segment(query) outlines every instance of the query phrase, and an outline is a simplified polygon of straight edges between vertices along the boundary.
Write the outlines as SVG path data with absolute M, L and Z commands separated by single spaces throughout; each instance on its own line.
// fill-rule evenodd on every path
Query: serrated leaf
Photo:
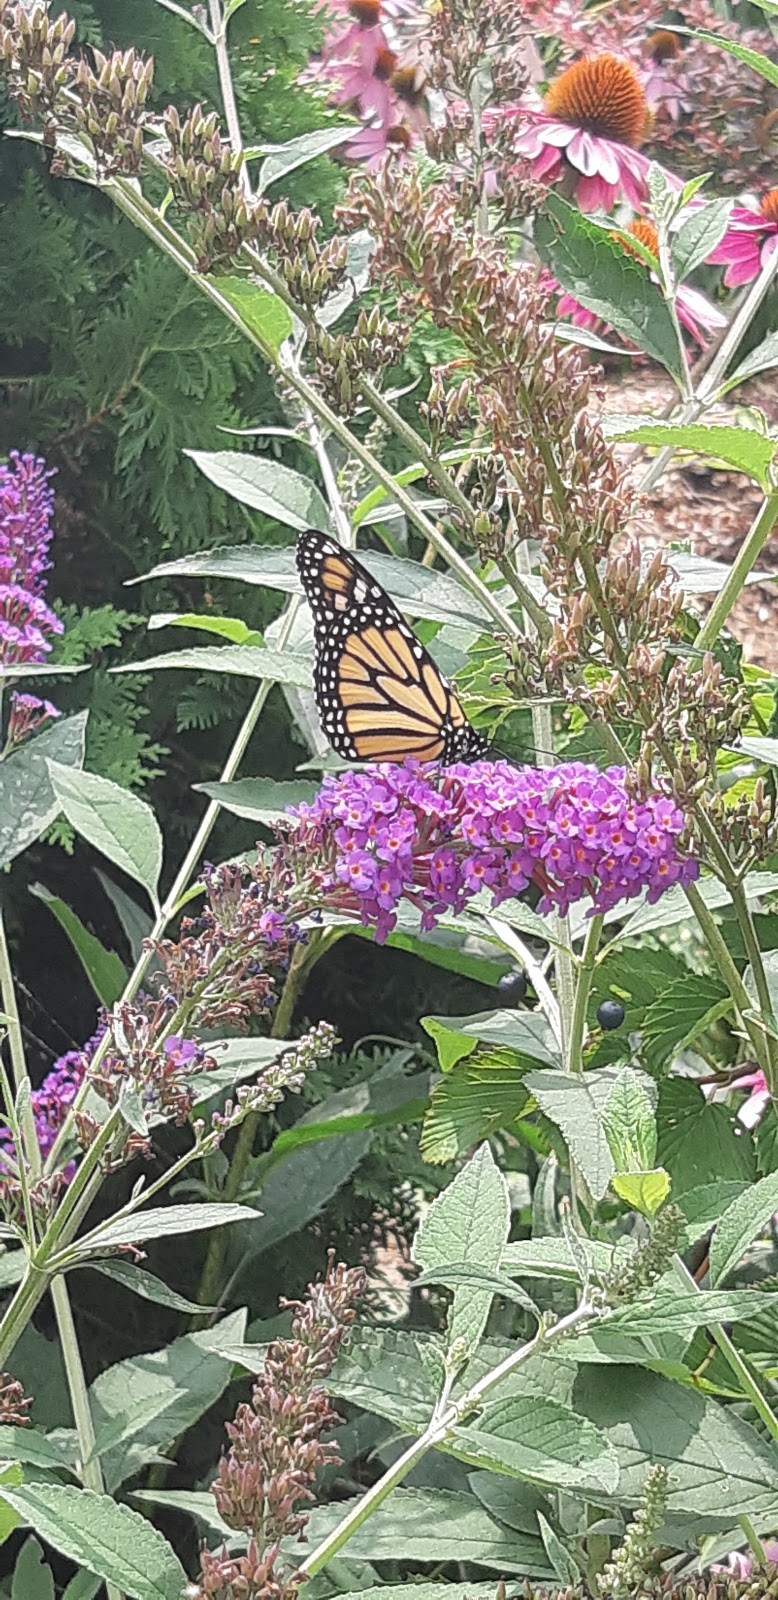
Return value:
M 595 1200 L 603 1198 L 616 1169 L 606 1135 L 603 1119 L 604 1108 L 615 1081 L 612 1069 L 606 1068 L 576 1076 L 562 1072 L 530 1072 L 525 1081 L 545 1115 L 560 1129 L 571 1156 L 575 1161 Z
M 631 1067 L 625 1067 L 618 1074 L 604 1106 L 603 1120 L 606 1137 L 618 1172 L 646 1172 L 652 1165 L 655 1157 L 657 1139 L 655 1115 L 656 1092 L 652 1081 Z
M 550 1279 L 573 1283 L 580 1281 L 576 1263 L 564 1238 L 549 1235 L 536 1238 L 509 1243 L 504 1250 L 501 1261 L 501 1270 L 522 1277 Z M 613 1247 L 598 1241 L 586 1240 L 587 1253 L 597 1273 L 604 1276 L 610 1271 L 613 1259 Z
M 230 275 L 211 278 L 213 286 L 231 306 L 271 360 L 276 357 L 281 346 L 293 331 L 293 320 L 289 309 L 280 298 L 251 279 Z
M 657 286 L 653 283 L 645 266 L 626 252 L 609 234 L 556 194 L 550 192 L 535 223 L 534 241 L 541 260 L 567 292 L 677 377 L 680 372 L 679 348 L 670 313 Z
M 0 1425 L 0 1459 L 12 1459 L 48 1471 L 72 1472 L 74 1467 L 74 1455 L 61 1440 L 51 1438 L 40 1430 L 32 1427 L 20 1429 Z
M 541 1575 L 551 1571 L 540 1539 L 509 1529 L 492 1518 L 481 1503 L 468 1493 L 433 1488 L 399 1489 L 375 1512 L 349 1542 L 349 1556 L 358 1561 L 390 1560 L 411 1563 L 466 1562 L 498 1571 Z M 316 1508 L 312 1513 L 306 1536 L 309 1542 L 320 1542 L 343 1517 L 342 1504 Z
M 248 1206 L 225 1202 L 167 1206 L 158 1208 L 140 1209 L 130 1215 L 116 1217 L 78 1240 L 70 1249 L 82 1258 L 90 1251 L 111 1249 L 162 1237 L 166 1237 L 228 1225 L 238 1222 L 257 1222 L 261 1213 Z
M 498 1010 L 464 1017 L 433 1016 L 421 1018 L 421 1026 L 436 1041 L 442 1070 L 447 1071 L 459 1060 L 471 1053 L 475 1043 L 505 1047 L 532 1061 L 540 1061 L 543 1065 L 556 1066 L 559 1061 L 558 1047 L 552 1030 L 542 1013 L 516 1010 Z M 468 1040 L 473 1040 L 473 1045 L 466 1047 Z M 439 1041 L 443 1042 L 443 1054 Z
M 0 868 L 4 867 L 38 838 L 58 816 L 61 806 L 53 790 L 46 760 L 52 758 L 69 767 L 80 767 L 84 758 L 85 736 L 88 712 L 84 711 L 58 722 L 32 739 L 0 762 Z
M 546 1395 L 538 1385 L 535 1391 L 486 1403 L 476 1420 L 455 1430 L 454 1443 L 472 1459 L 494 1464 L 504 1471 L 555 1487 L 614 1493 L 618 1483 L 618 1464 L 613 1449 L 602 1432 L 568 1406 Z
M 121 1588 L 131 1600 L 180 1600 L 187 1580 L 184 1570 L 166 1539 L 140 1514 L 86 1488 L 37 1484 L 11 1489 L 0 1483 L 0 1496 L 51 1545 L 66 1557 Z
M 729 1205 L 751 1186 L 744 1180 L 712 1181 L 687 1191 L 679 1198 L 678 1203 L 687 1223 L 687 1243 L 691 1245 L 714 1228 Z
M 359 1327 L 341 1351 L 334 1369 L 325 1384 L 329 1393 L 353 1403 L 401 1427 L 404 1432 L 423 1432 L 430 1420 L 440 1388 L 439 1373 L 444 1367 L 445 1346 L 439 1335 L 406 1332 L 400 1329 Z M 437 1359 L 434 1366 L 423 1358 L 421 1351 L 425 1346 L 434 1351 Z
M 759 1290 L 686 1292 L 681 1289 L 659 1290 L 644 1303 L 636 1302 L 612 1313 L 603 1325 L 604 1332 L 612 1333 L 618 1331 L 641 1337 L 651 1337 L 669 1333 L 691 1334 L 698 1327 L 752 1319 L 764 1311 L 775 1307 L 778 1295 Z
M 316 785 L 309 781 L 297 780 L 282 782 L 268 778 L 245 778 L 227 782 L 202 783 L 193 786 L 196 792 L 203 793 L 220 804 L 227 811 L 234 815 L 266 825 L 271 824 L 285 815 L 288 807 L 311 802 L 316 792 Z
M 267 648 L 225 645 L 221 646 L 196 646 L 150 657 L 111 669 L 113 674 L 143 673 L 169 669 L 225 674 L 281 683 L 300 688 L 311 689 L 313 681 L 311 659 L 308 653 L 280 653 Z
M 563 1588 L 571 1587 L 575 1589 L 580 1586 L 582 1575 L 581 1570 L 571 1554 L 563 1544 L 543 1514 L 538 1512 L 537 1519 L 543 1544 L 557 1578 Z
M 616 1174 L 611 1181 L 611 1187 L 624 1202 L 642 1215 L 653 1217 L 664 1203 L 671 1191 L 671 1180 L 664 1168 L 660 1167 L 645 1171 Z
M 505 1178 L 496 1165 L 488 1145 L 483 1144 L 447 1188 L 431 1204 L 423 1217 L 413 1245 L 412 1256 L 424 1270 L 439 1268 L 453 1261 L 477 1265 L 491 1272 L 498 1269 L 510 1228 L 510 1201 Z M 462 1339 L 469 1354 L 476 1349 L 487 1321 L 493 1293 L 460 1286 L 455 1292 L 447 1327 L 449 1344 Z
M 752 1142 L 736 1133 L 734 1116 L 723 1106 L 707 1102 L 698 1086 L 689 1080 L 670 1078 L 659 1085 L 658 1134 L 658 1160 L 671 1176 L 674 1200 L 687 1191 L 717 1180 L 739 1180 L 752 1181 L 756 1173 Z
M 428 1269 L 415 1280 L 414 1287 L 420 1288 L 430 1284 L 438 1284 L 456 1288 L 460 1286 L 481 1289 L 493 1296 L 500 1295 L 512 1302 L 520 1305 L 538 1318 L 539 1313 L 530 1296 L 505 1275 L 461 1262 L 453 1262 L 443 1266 Z
M 778 446 L 777 441 L 751 428 L 697 423 L 688 424 L 665 422 L 649 417 L 625 417 L 609 416 L 603 420 L 603 429 L 608 439 L 623 442 L 638 443 L 657 448 L 669 447 L 680 453 L 690 452 L 703 459 L 721 463 L 752 478 L 767 492 L 770 482 L 770 471 Z
M 50 781 L 60 807 L 77 833 L 147 890 L 153 905 L 158 905 L 157 889 L 162 862 L 162 838 L 158 823 L 150 806 L 138 796 L 103 777 L 62 765 L 50 759 L 47 764 Z
M 659 1072 L 669 1061 L 678 1056 L 717 1020 L 732 1009 L 731 997 L 721 981 L 711 975 L 688 972 L 673 983 L 651 1005 L 643 1021 L 644 1059 L 649 1071 Z
M 763 1231 L 778 1208 L 778 1173 L 772 1173 L 759 1181 L 732 1202 L 720 1219 L 710 1249 L 710 1271 L 712 1284 L 720 1284 L 733 1271 L 753 1240 Z
M 357 129 L 357 125 L 321 128 L 297 137 L 281 145 L 265 146 L 266 158 L 260 167 L 257 183 L 257 192 L 262 195 L 268 187 L 282 177 L 353 138 Z
M 462 1062 L 444 1076 L 433 1089 L 425 1115 L 421 1138 L 421 1152 L 425 1160 L 433 1164 L 441 1164 L 451 1161 L 500 1129 L 508 1128 L 533 1104 L 532 1097 L 523 1080 L 521 1071 L 508 1052 L 480 1052 L 473 1060 Z
M 671 240 L 672 255 L 677 283 L 683 283 L 700 266 L 705 262 L 726 234 L 733 201 L 724 199 L 710 202 L 701 209 L 692 213 L 682 224 Z
M 330 520 L 326 504 L 314 483 L 303 475 L 269 458 L 231 451 L 211 452 L 188 450 L 184 451 L 209 481 L 216 487 L 240 503 L 260 512 L 297 531 L 312 527 L 324 532 L 330 531 Z
M 93 989 L 102 1005 L 110 1008 L 123 992 L 129 974 L 117 953 L 105 947 L 98 938 L 89 931 L 69 905 L 38 882 L 30 886 L 30 893 L 43 902 L 62 927 L 77 955 Z

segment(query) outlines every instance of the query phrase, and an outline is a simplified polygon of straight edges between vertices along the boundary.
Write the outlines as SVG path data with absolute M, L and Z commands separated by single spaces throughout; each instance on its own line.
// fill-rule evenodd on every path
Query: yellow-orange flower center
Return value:
M 646 102 L 637 73 L 630 63 L 609 53 L 583 58 L 566 69 L 550 86 L 545 99 L 546 112 L 564 122 L 577 126 L 594 135 L 637 148 L 644 135 L 646 120 Z
M 650 59 L 658 63 L 677 58 L 681 51 L 681 45 L 677 35 L 667 29 L 660 29 L 650 35 L 644 43 L 644 52 Z
M 399 68 L 392 77 L 392 87 L 400 99 L 410 106 L 414 107 L 420 104 L 423 98 L 425 85 L 423 76 L 415 65 L 409 65 Z
M 379 20 L 381 8 L 380 0 L 349 0 L 349 14 L 363 27 L 375 26 Z
M 637 218 L 628 225 L 626 231 L 657 259 L 659 254 L 658 234 L 653 224 L 642 218 Z M 645 264 L 644 259 L 629 243 L 622 235 L 613 235 L 625 253 L 636 257 Z
M 766 220 L 774 224 L 778 224 L 778 186 L 767 192 L 762 198 L 760 205 L 760 209 L 763 216 Z
M 396 53 L 387 47 L 381 47 L 376 54 L 372 75 L 382 81 L 387 81 L 391 78 L 396 66 L 397 58 Z

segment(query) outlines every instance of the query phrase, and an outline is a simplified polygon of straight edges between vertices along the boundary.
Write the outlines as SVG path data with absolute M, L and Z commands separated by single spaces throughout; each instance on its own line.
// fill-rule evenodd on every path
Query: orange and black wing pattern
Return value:
M 486 755 L 488 743 L 468 722 L 458 698 L 392 600 L 350 551 L 322 532 L 308 529 L 297 538 L 297 566 L 314 621 L 316 656 L 314 679 L 316 700 L 324 732 L 338 755 L 353 761 L 399 764 L 409 757 L 424 762 L 472 761 Z

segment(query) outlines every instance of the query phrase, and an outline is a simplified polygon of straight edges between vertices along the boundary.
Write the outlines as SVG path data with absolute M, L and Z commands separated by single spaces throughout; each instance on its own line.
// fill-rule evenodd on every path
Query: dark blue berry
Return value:
M 520 969 L 506 973 L 499 979 L 498 990 L 502 1000 L 508 1005 L 516 1006 L 525 998 L 528 986 L 526 973 Z
M 625 1008 L 619 1001 L 605 1000 L 599 1007 L 597 1013 L 597 1020 L 604 1031 L 612 1031 L 618 1029 L 625 1020 Z

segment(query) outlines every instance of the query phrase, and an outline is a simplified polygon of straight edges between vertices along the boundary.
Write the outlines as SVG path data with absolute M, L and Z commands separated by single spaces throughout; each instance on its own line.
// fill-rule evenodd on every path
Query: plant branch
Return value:
M 708 1329 L 734 1375 L 737 1379 L 744 1394 L 748 1397 L 775 1444 L 778 1444 L 778 1417 L 771 1408 L 742 1357 L 723 1328 L 718 1323 L 709 1323 Z M 703 1293 L 692 1274 L 688 1270 L 681 1258 L 677 1256 L 673 1258 L 673 1270 L 686 1291 L 699 1294 Z
M 695 650 L 704 652 L 712 649 L 742 589 L 778 519 L 778 487 L 767 495 L 716 598 L 695 642 Z

